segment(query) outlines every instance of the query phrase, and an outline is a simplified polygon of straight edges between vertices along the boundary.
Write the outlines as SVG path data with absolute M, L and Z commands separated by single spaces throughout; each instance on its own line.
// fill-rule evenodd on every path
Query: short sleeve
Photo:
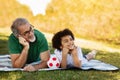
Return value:
M 47 40 L 43 34 L 39 35 L 38 38 L 40 38 L 39 40 L 39 44 L 38 42 L 39 46 L 40 52 L 43 52 L 48 50 L 48 44 Z
M 78 56 L 79 60 L 83 60 L 83 54 L 81 48 L 77 47 L 78 52 Z
M 55 48 L 54 53 L 60 62 L 62 61 L 62 52 L 56 49 Z
M 20 46 L 19 42 L 17 38 L 14 37 L 16 36 L 10 35 L 9 38 L 8 43 L 9 53 L 11 54 L 15 53 L 13 54 L 17 54 L 21 52 L 20 50 Z
M 78 56 L 80 57 L 78 57 L 81 62 L 82 60 L 82 65 L 87 62 L 89 61 L 83 57 L 82 49 L 78 47 L 77 50 L 78 48 Z

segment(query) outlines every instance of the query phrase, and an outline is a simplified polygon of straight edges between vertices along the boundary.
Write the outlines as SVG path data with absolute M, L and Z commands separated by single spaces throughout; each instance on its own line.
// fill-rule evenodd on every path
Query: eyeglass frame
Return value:
M 34 32 L 34 26 L 30 24 L 30 29 L 29 30 L 24 32 L 25 33 L 20 34 L 19 32 L 19 34 L 23 36 L 26 36 L 30 34 L 30 32 Z

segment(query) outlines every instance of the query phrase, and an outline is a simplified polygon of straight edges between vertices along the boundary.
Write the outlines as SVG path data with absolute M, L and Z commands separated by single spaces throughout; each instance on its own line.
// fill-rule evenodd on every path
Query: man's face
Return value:
M 18 27 L 19 35 L 26 39 L 26 41 L 30 42 L 34 42 L 36 38 L 34 34 L 33 26 L 29 24 L 24 24 L 26 25 L 20 25 L 22 26 Z

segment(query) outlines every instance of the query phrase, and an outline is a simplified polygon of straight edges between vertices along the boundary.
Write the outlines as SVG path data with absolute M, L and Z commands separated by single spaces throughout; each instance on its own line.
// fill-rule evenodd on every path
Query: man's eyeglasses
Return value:
M 30 34 L 30 32 L 34 32 L 34 26 L 32 25 L 30 25 L 30 29 L 27 31 L 26 31 L 20 35 L 26 36 Z

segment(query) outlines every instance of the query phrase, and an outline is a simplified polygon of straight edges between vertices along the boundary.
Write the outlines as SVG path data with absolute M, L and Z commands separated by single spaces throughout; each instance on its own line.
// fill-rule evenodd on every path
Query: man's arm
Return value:
M 48 51 L 50 50 L 46 51 L 40 54 L 41 61 L 40 64 L 36 65 L 34 65 L 35 69 L 37 70 L 41 68 L 47 68 L 47 61 L 48 61 L 50 57 L 50 52 Z
M 24 66 L 26 62 L 28 53 L 28 48 L 26 47 L 24 47 L 21 53 L 22 54 L 11 54 L 11 56 L 12 66 L 16 68 L 20 68 Z
M 49 50 L 41 53 L 40 54 L 41 62 L 38 64 L 32 66 L 32 65 L 25 66 L 24 69 L 26 71 L 35 71 L 42 68 L 47 68 L 47 61 L 49 60 L 50 56 L 50 51 Z
M 19 36 L 18 39 L 19 39 L 19 43 L 23 45 L 23 49 L 21 53 L 19 54 L 11 54 L 11 58 L 13 67 L 20 68 L 24 66 L 26 62 L 28 54 L 29 46 L 29 44 L 23 37 Z

